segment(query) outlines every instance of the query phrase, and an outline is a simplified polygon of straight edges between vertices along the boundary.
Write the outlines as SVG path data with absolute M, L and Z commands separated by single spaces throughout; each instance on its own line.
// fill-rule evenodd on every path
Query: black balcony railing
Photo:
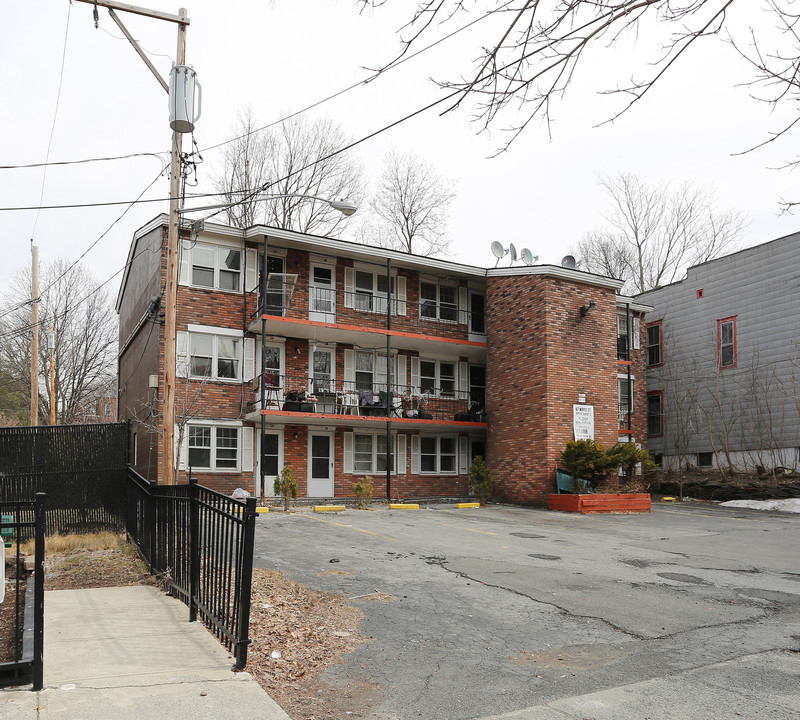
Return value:
M 394 294 L 389 297 L 386 293 L 370 292 L 356 290 L 350 291 L 306 285 L 280 279 L 271 278 L 269 287 L 263 297 L 259 294 L 254 305 L 249 306 L 251 320 L 263 314 L 275 317 L 316 320 L 320 322 L 348 324 L 378 329 L 385 328 L 390 319 L 392 329 L 450 337 L 483 336 L 486 332 L 486 320 L 482 302 L 480 311 L 464 306 L 464 302 L 442 302 L 431 300 L 412 301 Z
M 321 413 L 354 416 L 365 416 L 429 420 L 486 422 L 484 399 L 472 391 L 457 390 L 454 382 L 437 385 L 423 382 L 420 386 L 400 385 L 362 379 L 353 381 L 336 381 L 328 377 L 282 374 L 277 370 L 266 370 L 259 379 L 264 381 L 264 408 L 271 411 Z M 254 409 L 261 409 L 261 385 L 257 384 L 252 405 Z

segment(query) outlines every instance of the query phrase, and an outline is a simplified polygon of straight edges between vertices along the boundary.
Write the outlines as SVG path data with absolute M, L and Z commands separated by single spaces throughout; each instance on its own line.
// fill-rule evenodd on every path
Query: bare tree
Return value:
M 687 267 L 718 257 L 731 249 L 743 233 L 745 222 L 740 212 L 716 210 L 713 189 L 688 182 L 673 190 L 668 183 L 650 184 L 638 175 L 621 173 L 613 177 L 600 178 L 609 195 L 612 207 L 604 216 L 608 226 L 589 232 L 579 244 L 578 253 L 583 259 L 588 270 L 624 279 L 626 284 L 622 291 L 633 295 L 680 279 Z
M 449 206 L 456 196 L 454 182 L 442 179 L 432 165 L 412 152 L 402 153 L 392 150 L 386 156 L 376 192 L 369 205 L 376 217 L 372 223 L 368 219 L 360 230 L 360 239 L 370 244 L 425 256 L 443 255 L 447 253 L 451 240 L 446 236 Z
M 622 46 L 636 46 L 640 64 L 624 77 L 598 75 L 606 84 L 596 89 L 603 94 L 619 93 L 623 102 L 607 121 L 613 121 L 646 95 L 694 44 L 725 40 L 752 64 L 753 75 L 744 81 L 752 86 L 751 95 L 773 105 L 784 104 L 794 107 L 800 93 L 800 45 L 797 34 L 798 13 L 791 0 L 761 0 L 758 27 L 742 27 L 731 8 L 756 4 L 731 0 L 566 0 L 525 0 L 517 4 L 501 0 L 478 4 L 482 10 L 471 10 L 463 0 L 419 0 L 408 13 L 401 53 L 379 71 L 390 68 L 413 48 L 462 21 L 465 13 L 483 11 L 495 21 L 482 24 L 489 29 L 478 54 L 469 58 L 472 67 L 459 69 L 457 79 L 440 79 L 437 84 L 452 92 L 451 108 L 459 106 L 469 95 L 477 100 L 477 117 L 486 128 L 507 108 L 514 115 L 506 148 L 534 119 L 542 120 L 549 129 L 553 108 L 566 94 L 574 78 L 584 70 L 592 72 L 595 61 Z M 390 0 L 358 0 L 363 9 L 388 4 Z M 795 120 L 772 134 L 768 143 L 788 130 L 799 120 Z
M 248 106 L 240 111 L 233 131 L 237 139 L 226 146 L 221 169 L 213 182 L 226 201 L 236 204 L 226 211 L 228 222 L 238 227 L 247 227 L 259 223 L 306 233 L 325 235 L 335 234 L 344 227 L 348 219 L 323 201 L 307 199 L 311 196 L 332 200 L 346 199 L 358 205 L 363 196 L 362 165 L 349 154 L 337 152 L 349 142 L 341 128 L 329 119 L 308 120 L 304 115 L 291 118 L 266 129 L 260 129 L 252 109 Z M 263 201 L 262 195 L 280 195 L 284 197 Z
M 0 352 L 5 369 L 17 384 L 19 393 L 30 387 L 31 345 L 32 331 L 38 331 L 41 337 L 39 360 L 40 394 L 39 405 L 42 422 L 50 418 L 49 378 L 50 374 L 50 357 L 46 340 L 50 324 L 54 330 L 55 396 L 58 422 L 68 424 L 87 411 L 100 395 L 107 394 L 109 386 L 113 386 L 116 372 L 114 351 L 117 343 L 117 317 L 108 293 L 100 287 L 92 274 L 81 265 L 72 265 L 66 259 L 57 259 L 45 268 L 41 276 L 42 290 L 39 309 L 39 328 L 31 328 L 30 304 L 24 300 L 30 295 L 30 269 L 17 272 L 0 303 Z

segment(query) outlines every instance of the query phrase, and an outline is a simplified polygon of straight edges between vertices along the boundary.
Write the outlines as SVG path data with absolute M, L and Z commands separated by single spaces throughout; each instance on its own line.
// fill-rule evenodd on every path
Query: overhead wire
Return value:
M 81 159 L 77 160 L 45 162 L 14 165 L 0 165 L 0 170 L 33 169 L 31 168 L 65 166 L 92 163 L 96 162 L 113 161 L 128 159 L 139 157 L 146 157 L 150 156 L 159 158 L 164 162 L 161 156 L 165 156 L 169 155 L 169 151 L 164 151 L 160 152 L 152 152 L 132 153 L 124 155 Z
M 49 158 L 60 104 L 60 100 L 63 83 L 69 29 L 72 6 L 70 2 L 68 9 L 62 53 L 57 94 L 56 101 L 45 160 L 49 162 Z M 42 178 L 40 197 L 39 204 L 41 206 L 43 199 L 46 185 L 47 167 L 45 166 Z M 41 210 L 38 210 L 35 218 L 31 234 L 34 238 Z

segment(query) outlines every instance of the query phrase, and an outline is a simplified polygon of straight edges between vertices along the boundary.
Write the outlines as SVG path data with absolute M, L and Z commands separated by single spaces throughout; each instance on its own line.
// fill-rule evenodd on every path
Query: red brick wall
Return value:
M 497 499 L 518 503 L 541 505 L 555 488 L 553 468 L 567 442 L 573 439 L 573 404 L 577 404 L 579 392 L 586 394 L 586 403 L 594 407 L 595 439 L 607 447 L 617 441 L 616 301 L 614 291 L 541 275 L 516 275 L 487 278 L 488 331 L 487 404 L 489 427 L 487 455 Z M 580 307 L 594 301 L 597 307 L 586 317 L 580 317 Z

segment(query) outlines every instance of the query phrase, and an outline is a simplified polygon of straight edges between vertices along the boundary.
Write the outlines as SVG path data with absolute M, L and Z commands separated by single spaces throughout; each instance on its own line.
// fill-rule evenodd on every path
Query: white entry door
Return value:
M 309 435 L 308 456 L 308 497 L 334 497 L 334 433 L 310 431 Z
M 310 271 L 311 277 L 309 297 L 309 319 L 324 322 L 335 323 L 335 279 L 333 267 L 321 265 L 312 265 Z

